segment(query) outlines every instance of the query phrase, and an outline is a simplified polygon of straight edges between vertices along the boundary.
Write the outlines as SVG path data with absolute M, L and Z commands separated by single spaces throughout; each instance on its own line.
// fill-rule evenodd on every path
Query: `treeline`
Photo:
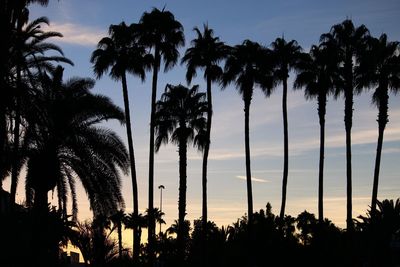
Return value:
M 130 215 L 134 242 L 131 259 L 137 264 L 144 261 L 150 266 L 160 261 L 171 264 L 190 264 L 201 259 L 203 265 L 215 264 L 220 261 L 211 256 L 212 237 L 208 233 L 224 231 L 209 223 L 207 211 L 207 168 L 212 126 L 212 85 L 223 88 L 233 84 L 242 98 L 244 107 L 245 150 L 248 212 L 246 218 L 238 221 L 237 237 L 230 240 L 224 239 L 224 245 L 239 242 L 237 250 L 228 250 L 228 258 L 249 266 L 268 265 L 258 258 L 263 256 L 261 248 L 272 251 L 281 245 L 280 256 L 291 249 L 301 257 L 303 247 L 311 248 L 311 237 L 320 238 L 330 252 L 335 243 L 315 229 L 328 228 L 337 234 L 339 244 L 347 246 L 347 251 L 338 251 L 348 265 L 375 262 L 375 258 L 358 258 L 358 242 L 364 238 L 375 240 L 359 223 L 355 225 L 352 215 L 352 191 L 351 136 L 354 96 L 367 89 L 374 89 L 373 100 L 378 109 L 378 139 L 371 202 L 370 217 L 362 219 L 364 224 L 373 225 L 381 223 L 382 206 L 377 211 L 379 174 L 384 132 L 388 119 L 388 101 L 390 92 L 396 92 L 400 87 L 400 71 L 399 42 L 391 42 L 384 33 L 378 38 L 372 37 L 365 25 L 355 26 L 351 20 L 346 20 L 332 27 L 329 32 L 321 35 L 320 42 L 305 53 L 295 40 L 288 41 L 280 36 L 267 47 L 248 39 L 235 46 L 226 45 L 207 24 L 201 29 L 195 27 L 196 36 L 180 60 L 179 49 L 185 45 L 184 28 L 170 11 L 155 9 L 145 12 L 137 23 L 110 25 L 108 36 L 101 39 L 91 57 L 94 73 L 97 78 L 107 75 L 121 83 L 124 102 L 123 110 L 113 104 L 108 97 L 91 93 L 95 81 L 87 78 L 74 78 L 64 81 L 62 64 L 74 64 L 63 55 L 61 48 L 48 40 L 54 37 L 62 37 L 61 33 L 44 31 L 42 26 L 49 23 L 47 17 L 29 20 L 29 5 L 35 2 L 46 6 L 48 1 L 1 1 L 1 30 L 5 38 L 1 45 L 0 138 L 0 180 L 11 178 L 10 195 L 2 190 L 2 211 L 10 216 L 4 223 L 15 230 L 15 222 L 27 214 L 32 228 L 27 233 L 35 243 L 33 256 L 38 263 L 42 261 L 57 262 L 59 241 L 65 241 L 63 234 L 49 242 L 47 228 L 56 215 L 65 223 L 77 221 L 76 179 L 80 180 L 87 194 L 94 219 L 94 235 L 104 241 L 107 219 L 122 213 L 125 206 L 121 192 L 120 171 L 132 177 L 133 211 Z M 304 89 L 306 99 L 316 99 L 320 128 L 318 219 L 307 213 L 309 224 L 316 225 L 312 230 L 304 230 L 299 218 L 295 219 L 285 214 L 289 158 L 288 121 L 287 110 L 288 77 L 294 75 L 294 89 Z M 282 201 L 279 216 L 273 215 L 270 211 L 254 213 L 252 192 L 250 138 L 249 132 L 250 108 L 254 92 L 258 87 L 268 97 L 282 86 L 282 103 L 284 150 L 282 186 Z M 346 139 L 347 217 L 345 234 L 326 221 L 323 212 L 324 151 L 326 102 L 330 95 L 345 98 L 344 116 Z M 144 81 L 148 72 L 152 73 L 149 157 L 149 181 L 147 217 L 143 217 L 139 212 L 137 181 L 128 92 L 127 75 L 132 74 Z M 156 220 L 162 220 L 162 212 L 154 208 L 154 154 L 167 142 L 177 144 L 179 154 L 179 217 L 176 223 L 176 239 L 171 247 L 159 249 L 163 233 L 156 235 Z M 187 150 L 191 143 L 202 152 L 202 216 L 189 239 L 189 227 L 186 222 Z M 186 65 L 186 80 L 189 87 L 182 85 L 167 85 L 164 93 L 157 102 L 158 75 L 162 66 L 167 72 L 179 63 Z M 390 244 L 398 239 L 399 223 L 399 203 L 385 202 L 394 207 L 391 219 L 390 238 L 385 238 L 385 253 L 391 253 Z M 126 125 L 128 150 L 113 130 L 98 125 L 109 119 L 115 119 Z M 23 209 L 15 204 L 16 189 L 24 166 L 26 170 L 25 182 L 26 200 Z M 145 252 L 141 254 L 140 236 L 144 219 L 148 230 L 148 240 Z M 206 81 L 206 92 L 199 92 L 199 86 L 190 84 L 200 70 Z M 48 208 L 48 191 L 56 192 L 59 205 L 53 210 Z M 313 231 L 307 241 L 296 234 L 294 225 L 296 221 L 299 231 Z M 106 264 L 105 253 L 95 264 L 101 266 Z M 194 251 L 190 251 L 192 241 L 198 245 Z M 72 211 L 67 210 L 67 201 L 71 201 Z M 169 250 L 174 256 L 162 258 Z M 332 261 L 333 266 L 340 266 L 342 262 Z M 75 233 L 87 233 L 83 228 Z M 263 237 L 264 230 L 271 234 Z M 120 245 L 119 256 L 123 254 Z

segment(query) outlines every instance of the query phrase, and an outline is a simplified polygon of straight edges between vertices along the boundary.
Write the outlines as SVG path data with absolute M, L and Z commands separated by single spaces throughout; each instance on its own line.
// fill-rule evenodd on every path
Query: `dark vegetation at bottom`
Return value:
M 248 218 L 244 216 L 231 225 L 219 227 L 214 222 L 207 222 L 207 251 L 202 251 L 202 220 L 195 220 L 192 228 L 187 220 L 185 226 L 185 254 L 184 258 L 178 256 L 176 235 L 178 227 L 176 222 L 164 232 L 158 234 L 155 248 L 157 253 L 156 266 L 323 266 L 398 266 L 400 262 L 400 199 L 396 201 L 386 200 L 378 203 L 378 209 L 374 215 L 369 211 L 366 216 L 359 216 L 355 221 L 355 229 L 351 232 L 340 229 L 327 219 L 320 224 L 313 214 L 304 211 L 296 217 L 286 215 L 283 220 L 272 213 L 270 203 L 265 208 L 253 214 L 252 236 L 249 236 Z M 74 223 L 52 207 L 46 215 L 38 217 L 34 211 L 21 208 L 14 211 L 13 215 L 4 213 L 0 222 L 1 235 L 0 266 L 69 266 L 60 259 L 62 248 L 69 241 L 80 249 L 88 266 L 148 266 L 146 248 L 142 243 L 139 261 L 132 261 L 130 250 L 123 248 L 122 258 L 118 256 L 118 243 L 109 236 L 114 224 L 106 217 L 97 218 L 90 222 Z

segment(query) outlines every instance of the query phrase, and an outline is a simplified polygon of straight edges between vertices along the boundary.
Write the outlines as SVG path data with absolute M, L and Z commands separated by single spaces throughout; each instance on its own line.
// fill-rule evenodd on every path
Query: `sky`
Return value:
M 138 22 L 143 12 L 150 11 L 154 7 L 170 10 L 185 28 L 186 45 L 180 51 L 182 56 L 195 35 L 192 29 L 207 23 L 227 45 L 237 45 L 247 38 L 267 46 L 278 37 L 284 36 L 288 40 L 295 39 L 307 52 L 312 45 L 317 43 L 321 34 L 329 31 L 331 26 L 351 17 L 356 26 L 365 24 L 374 37 L 386 32 L 390 40 L 400 40 L 400 0 L 347 0 L 327 1 L 307 0 L 273 1 L 251 0 L 247 1 L 231 0 L 197 1 L 113 0 L 61 0 L 51 1 L 47 8 L 32 6 L 30 17 L 47 16 L 51 21 L 50 29 L 61 32 L 65 37 L 53 41 L 61 46 L 66 56 L 76 63 L 74 67 L 65 66 L 65 77 L 79 76 L 95 78 L 89 58 L 99 40 L 106 35 L 109 25 L 124 21 L 128 24 Z M 245 214 L 247 207 L 244 148 L 244 121 L 243 102 L 233 85 L 221 91 L 218 84 L 213 84 L 213 103 L 214 111 L 209 160 L 208 185 L 209 219 L 214 221 L 220 226 L 230 224 Z M 270 98 L 266 98 L 260 90 L 256 87 L 250 113 L 250 135 L 254 209 L 263 209 L 269 201 L 277 215 L 280 209 L 283 160 L 283 133 L 281 104 L 282 88 L 278 87 Z M 304 210 L 317 213 L 319 145 L 319 128 L 316 101 L 305 101 L 303 92 L 290 90 L 288 97 L 289 143 L 289 171 L 286 213 L 295 216 Z M 370 203 L 377 136 L 376 107 L 371 104 L 372 91 L 366 91 L 355 97 L 352 137 L 353 169 L 353 217 L 365 213 Z M 327 105 L 324 198 L 325 216 L 341 227 L 345 227 L 346 201 L 344 106 L 343 100 L 330 97 Z M 148 178 L 148 156 L 151 80 L 151 73 L 147 73 L 147 80 L 143 83 L 136 77 L 128 76 L 128 86 L 138 178 L 140 212 L 144 212 L 147 206 Z M 400 96 L 391 95 L 389 101 L 389 122 L 385 132 L 378 197 L 393 199 L 400 197 Z M 158 185 L 164 185 L 163 198 L 163 209 L 168 226 L 178 217 L 178 155 L 176 146 L 170 145 L 161 148 L 155 157 L 155 207 L 160 204 Z M 201 171 L 202 155 L 194 149 L 189 149 L 188 158 L 187 218 L 192 221 L 201 216 Z M 118 106 L 123 107 L 121 84 L 105 76 L 96 82 L 94 92 L 109 96 Z M 167 84 L 185 84 L 185 67 L 178 64 L 172 71 L 158 75 L 158 99 Z M 79 220 L 91 218 L 88 201 L 83 188 L 78 188 Z M 127 212 L 132 212 L 132 188 L 129 176 L 123 176 L 123 192 Z M 115 130 L 126 143 L 126 129 L 116 122 L 110 122 L 106 125 Z M 200 84 L 200 90 L 205 91 L 203 73 L 199 71 L 198 76 L 191 84 Z M 20 202 L 24 199 L 23 181 L 21 178 L 17 196 Z M 294 78 L 292 73 L 289 80 L 289 89 Z M 126 242 L 131 243 L 130 237 L 125 237 Z M 3 188 L 9 188 L 6 180 Z

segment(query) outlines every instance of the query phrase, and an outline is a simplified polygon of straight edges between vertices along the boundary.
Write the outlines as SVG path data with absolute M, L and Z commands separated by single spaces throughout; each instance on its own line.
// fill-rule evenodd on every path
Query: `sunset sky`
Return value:
M 295 39 L 307 52 L 311 45 L 317 43 L 321 34 L 329 31 L 331 26 L 351 17 L 356 27 L 364 23 L 375 37 L 387 32 L 389 40 L 400 40 L 400 1 L 396 0 L 278 1 L 251 0 L 247 1 L 234 0 L 194 1 L 183 0 L 165 1 L 143 0 L 86 0 L 51 1 L 47 8 L 32 6 L 30 19 L 46 15 L 51 21 L 51 29 L 63 33 L 65 38 L 54 40 L 74 63 L 74 67 L 65 66 L 65 76 L 94 77 L 89 59 L 99 40 L 106 35 L 110 24 L 138 22 L 143 12 L 150 11 L 154 7 L 170 10 L 185 28 L 186 46 L 180 50 L 182 55 L 194 37 L 193 27 L 207 23 L 223 41 L 230 45 L 237 45 L 247 38 L 267 46 L 278 37 L 284 36 L 288 40 Z M 244 123 L 243 102 L 233 85 L 221 91 L 218 84 L 213 84 L 214 112 L 209 161 L 208 186 L 209 219 L 215 221 L 219 226 L 228 224 L 245 214 L 247 207 L 246 196 L 244 146 Z M 251 105 L 250 135 L 253 184 L 254 210 L 260 210 L 270 201 L 274 214 L 279 213 L 283 162 L 283 134 L 281 104 L 282 88 L 278 87 L 269 99 L 257 88 Z M 295 216 L 304 210 L 317 213 L 317 190 L 319 150 L 319 128 L 316 101 L 305 101 L 303 91 L 290 91 L 288 98 L 289 142 L 289 168 L 287 206 L 287 214 Z M 376 107 L 371 104 L 372 91 L 366 91 L 355 97 L 353 127 L 353 217 L 365 213 L 370 203 L 377 136 Z M 330 96 L 327 108 L 326 125 L 325 184 L 325 216 L 341 227 L 345 226 L 346 191 L 345 160 L 344 101 L 340 98 L 335 100 Z M 137 77 L 129 76 L 128 83 L 138 176 L 140 212 L 144 212 L 147 206 L 148 176 L 148 154 L 151 82 L 151 73 L 147 73 L 147 80 L 142 84 Z M 378 198 L 398 198 L 400 194 L 400 95 L 391 95 L 389 101 L 389 121 L 385 133 Z M 159 207 L 159 194 L 158 185 L 163 184 L 166 188 L 163 194 L 163 209 L 168 226 L 178 217 L 178 154 L 175 146 L 167 145 L 155 157 L 155 205 Z M 192 148 L 188 156 L 187 219 L 192 220 L 201 216 L 201 154 Z M 96 83 L 95 92 L 107 95 L 118 105 L 123 107 L 121 84 L 105 76 Z M 185 84 L 185 67 L 179 65 L 167 73 L 159 73 L 158 99 L 167 84 Z M 79 220 L 91 218 L 87 198 L 83 189 L 79 189 Z M 123 176 L 123 189 L 127 213 L 132 211 L 132 188 L 129 176 Z M 114 121 L 107 124 L 126 141 L 126 130 Z M 200 70 L 193 84 L 199 84 L 201 91 L 205 90 L 203 74 Z M 20 178 L 18 201 L 24 201 L 24 179 Z M 9 180 L 5 180 L 3 187 L 9 190 Z M 290 88 L 294 76 L 292 73 L 289 84 Z

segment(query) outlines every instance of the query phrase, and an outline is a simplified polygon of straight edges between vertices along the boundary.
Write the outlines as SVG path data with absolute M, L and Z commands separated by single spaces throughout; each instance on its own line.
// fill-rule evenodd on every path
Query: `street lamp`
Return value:
M 162 190 L 166 188 L 165 187 L 164 185 L 160 185 L 159 184 L 158 189 L 160 189 L 160 216 L 162 213 Z M 162 224 L 160 219 L 160 221 L 160 233 L 161 235 L 161 230 Z

